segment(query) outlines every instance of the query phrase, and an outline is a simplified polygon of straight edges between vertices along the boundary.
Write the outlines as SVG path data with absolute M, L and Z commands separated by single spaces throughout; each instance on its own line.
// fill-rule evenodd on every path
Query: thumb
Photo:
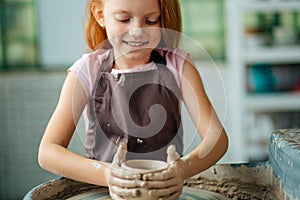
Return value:
M 121 166 L 121 163 L 125 161 L 127 152 L 127 147 L 126 143 L 122 142 L 121 142 L 115 155 L 113 159 L 112 165 L 115 166 Z
M 175 145 L 174 146 L 173 144 L 169 146 L 167 150 L 167 156 L 168 154 L 167 158 L 167 162 L 171 164 L 173 163 L 180 158 L 180 155 L 177 153 Z

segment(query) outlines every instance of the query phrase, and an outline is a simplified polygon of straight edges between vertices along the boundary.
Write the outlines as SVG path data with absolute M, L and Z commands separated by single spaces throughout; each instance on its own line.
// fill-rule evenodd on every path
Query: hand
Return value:
M 158 197 L 162 200 L 171 200 L 178 199 L 181 194 L 183 189 L 184 175 L 184 167 L 185 163 L 184 162 L 176 151 L 176 149 L 174 145 L 170 145 L 168 148 L 167 152 L 168 156 L 167 160 L 170 165 L 167 169 L 161 172 L 144 174 L 143 177 L 144 182 L 142 186 L 150 189 L 149 191 L 150 195 Z
M 115 155 L 112 164 L 107 168 L 106 173 L 106 178 L 108 185 L 111 198 L 117 200 L 121 200 L 128 199 L 136 197 L 138 197 L 140 193 L 138 189 L 139 186 L 140 188 L 141 182 L 141 174 L 132 172 L 126 171 L 121 168 L 121 163 L 125 161 L 126 158 L 127 148 L 125 143 L 121 143 L 116 154 Z

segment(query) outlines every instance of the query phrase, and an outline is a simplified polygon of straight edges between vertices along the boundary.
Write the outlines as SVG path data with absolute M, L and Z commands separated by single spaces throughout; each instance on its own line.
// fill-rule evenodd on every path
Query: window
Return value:
M 224 24 L 224 4 L 223 0 L 181 0 L 182 13 L 183 17 L 183 33 L 194 40 L 204 48 L 214 60 L 219 60 L 221 61 L 225 59 L 225 47 Z M 196 58 L 201 59 L 201 55 L 197 56 L 197 52 L 193 52 L 191 49 L 192 56 L 196 56 Z
M 15 69 L 34 68 L 38 66 L 38 52 L 37 37 L 36 8 L 36 4 L 35 0 L 0 0 L 1 9 L 0 12 L 0 38 L 1 42 L 0 49 L 0 70 L 11 69 Z

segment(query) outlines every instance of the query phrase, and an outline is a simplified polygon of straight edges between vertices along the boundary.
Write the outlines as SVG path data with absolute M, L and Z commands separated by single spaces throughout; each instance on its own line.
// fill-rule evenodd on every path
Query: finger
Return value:
M 122 168 L 112 168 L 111 173 L 113 176 L 125 179 L 136 180 L 140 180 L 141 178 L 141 174 L 139 173 L 123 170 Z
M 154 189 L 159 189 L 166 188 L 178 185 L 179 182 L 183 182 L 181 181 L 177 178 L 171 178 L 171 179 L 160 181 L 143 181 L 140 185 L 140 187 L 144 187 Z
M 182 187 L 184 186 L 180 185 L 175 185 L 177 186 L 167 187 L 169 188 L 157 189 L 153 189 L 149 190 L 150 195 L 158 197 L 162 197 L 167 196 L 171 194 L 176 192 L 180 192 L 182 191 Z
M 170 200 L 179 199 L 180 196 L 182 192 L 181 191 L 179 192 L 180 191 L 176 192 L 168 196 L 164 197 L 160 197 L 159 200 Z
M 172 178 L 173 176 L 174 178 L 175 166 L 171 165 L 173 166 L 171 166 L 167 169 L 161 172 L 151 173 L 144 174 L 142 178 L 143 178 L 144 181 L 150 180 L 151 181 L 160 181 Z
M 130 188 L 134 188 L 141 187 L 142 183 L 142 181 L 141 180 L 137 180 L 125 179 L 113 176 L 111 176 L 109 182 L 110 185 L 114 185 L 122 187 Z
M 167 156 L 168 154 L 167 158 L 167 162 L 169 163 L 173 163 L 180 158 L 180 155 L 177 153 L 175 145 L 170 145 L 167 149 Z
M 125 199 L 112 192 L 110 184 L 108 188 L 109 188 L 109 194 L 112 199 L 117 200 L 123 200 Z
M 137 197 L 141 194 L 139 190 L 139 189 L 136 188 L 132 189 L 127 188 L 123 188 L 116 186 L 111 186 L 111 190 L 113 194 L 115 194 L 120 197 L 123 197 L 127 199 L 128 198 L 132 198 Z
M 112 193 L 110 193 L 111 198 L 114 200 L 126 200 L 126 199 L 121 197 L 116 194 Z

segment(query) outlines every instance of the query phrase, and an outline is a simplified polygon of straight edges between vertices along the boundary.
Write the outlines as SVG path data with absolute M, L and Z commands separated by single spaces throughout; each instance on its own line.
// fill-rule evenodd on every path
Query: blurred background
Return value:
M 268 138 L 273 129 L 300 128 L 300 0 L 181 0 L 185 36 L 199 45 L 196 49 L 192 44 L 189 49 L 202 76 L 210 98 L 229 136 L 230 144 L 228 152 L 220 163 L 264 161 L 268 159 Z M 0 147 L 0 199 L 20 199 L 32 188 L 57 176 L 44 171 L 38 166 L 37 159 L 38 146 L 44 130 L 58 100 L 61 87 L 67 74 L 67 70 L 87 49 L 84 42 L 84 31 L 85 1 L 79 0 L 0 0 Z M 184 109 L 185 146 L 187 154 L 200 141 Z M 84 148 L 82 143 L 84 128 L 81 122 L 71 142 L 70 149 L 82 155 Z M 199 46 L 206 50 L 208 54 L 198 54 Z

